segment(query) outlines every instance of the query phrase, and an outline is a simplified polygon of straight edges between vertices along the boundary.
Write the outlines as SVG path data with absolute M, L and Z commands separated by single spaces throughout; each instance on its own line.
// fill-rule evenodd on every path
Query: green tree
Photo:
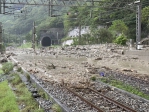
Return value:
M 142 21 L 145 25 L 146 23 L 148 28 L 149 26 L 149 6 L 142 9 Z
M 31 42 L 32 40 L 32 36 L 29 32 L 25 37 L 26 41 Z
M 127 37 L 123 34 L 119 35 L 114 41 L 114 43 L 122 45 L 126 45 Z
M 114 22 L 113 20 L 111 27 L 110 25 L 109 30 L 116 32 L 118 34 L 122 34 L 122 33 L 126 34 L 128 30 L 128 28 L 122 20 L 115 20 Z
M 149 24 L 149 6 L 142 9 L 142 23 L 141 25 L 142 27 L 141 26 L 142 30 L 141 35 L 142 33 L 141 37 L 147 37 L 148 36 Z
M 81 30 L 82 26 L 87 26 L 88 24 L 88 17 L 87 17 L 89 13 L 88 7 L 86 6 L 82 6 L 84 7 L 71 7 L 67 15 L 66 17 L 65 15 L 64 27 L 65 25 L 65 31 L 67 32 L 71 29 L 76 28 L 74 27 L 78 27 L 79 31 L 78 34 L 79 32 L 79 44 L 81 44 L 81 39 L 82 41 L 81 36 Z
M 98 32 L 99 32 L 99 36 L 100 40 L 102 43 L 107 43 L 105 42 L 110 43 L 113 41 L 113 37 L 111 32 L 107 29 L 103 28 L 100 28 Z

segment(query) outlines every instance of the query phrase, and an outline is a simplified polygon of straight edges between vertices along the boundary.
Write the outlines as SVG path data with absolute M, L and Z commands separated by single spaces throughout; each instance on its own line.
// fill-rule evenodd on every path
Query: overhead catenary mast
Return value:
M 2 39 L 2 23 L 0 21 L 0 52 L 1 54 L 3 49 L 2 46 L 2 42 L 3 44 Z
M 32 47 L 34 50 L 35 53 L 35 37 L 36 33 L 35 22 L 33 22 L 33 26 L 32 37 Z
M 140 43 L 140 40 L 141 40 L 141 3 L 140 0 L 139 1 L 134 2 L 136 4 L 136 47 L 138 47 L 138 44 Z M 138 49 L 138 48 L 137 49 Z

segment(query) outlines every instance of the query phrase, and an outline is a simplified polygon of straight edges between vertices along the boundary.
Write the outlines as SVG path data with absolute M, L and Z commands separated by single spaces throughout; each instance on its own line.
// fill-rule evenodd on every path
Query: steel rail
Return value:
M 129 107 L 114 100 L 102 94 L 95 90 L 91 88 L 87 88 L 94 92 L 100 95 L 105 98 L 109 101 L 124 109 L 128 111 L 134 112 L 138 112 Z
M 123 109 L 124 110 L 131 112 L 137 112 L 137 111 L 129 107 L 114 100 L 106 96 L 91 88 L 83 88 L 85 89 L 89 89 L 94 92 L 98 94 L 110 102 L 116 105 L 118 106 L 116 107 L 119 107 Z M 86 102 L 86 103 L 90 105 L 96 109 L 100 112 L 104 112 L 104 111 L 89 101 L 84 98 L 74 91 L 67 87 L 63 85 L 63 87 L 67 89 L 69 91 L 77 96 L 82 100 Z
M 93 104 L 89 101 L 84 98 L 72 90 L 67 87 L 63 85 L 64 89 L 65 88 L 72 93 L 78 97 L 85 102 L 90 105 L 94 108 L 98 110 L 98 112 L 104 112 L 104 111 L 95 105 Z

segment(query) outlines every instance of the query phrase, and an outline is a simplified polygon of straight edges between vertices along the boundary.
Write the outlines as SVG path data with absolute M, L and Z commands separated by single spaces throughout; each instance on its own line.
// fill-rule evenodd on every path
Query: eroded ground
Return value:
M 139 59 L 139 57 L 135 56 L 128 56 L 122 53 L 122 51 L 127 49 L 119 46 L 113 45 L 98 45 L 94 46 L 85 46 L 69 47 L 46 50 L 41 52 L 37 50 L 35 54 L 32 50 L 26 50 L 22 51 L 18 50 L 14 52 L 16 55 L 12 57 L 17 60 L 19 64 L 25 68 L 28 71 L 40 77 L 44 77 L 47 79 L 45 80 L 53 79 L 56 81 L 62 81 L 62 80 L 66 83 L 76 84 L 82 82 L 86 82 L 89 78 L 93 76 L 100 77 L 98 71 L 94 68 L 111 69 L 115 71 L 120 71 L 130 75 L 142 76 L 149 75 L 149 62 L 144 60 Z

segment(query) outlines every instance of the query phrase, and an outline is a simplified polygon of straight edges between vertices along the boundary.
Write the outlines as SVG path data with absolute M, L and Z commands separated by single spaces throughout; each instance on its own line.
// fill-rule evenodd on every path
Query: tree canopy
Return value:
M 55 7 L 59 12 L 62 15 L 54 18 L 48 16 L 48 11 L 47 7 L 41 6 L 40 7 L 24 6 L 28 10 L 29 10 L 27 14 L 22 13 L 19 18 L 15 18 L 11 15 L 12 16 L 6 15 L 8 16 L 1 15 L 0 21 L 4 23 L 3 24 L 5 31 L 7 37 L 9 33 L 12 35 L 25 35 L 26 39 L 30 41 L 29 36 L 31 36 L 33 22 L 34 20 L 37 26 L 37 35 L 39 35 L 41 29 L 49 29 L 53 27 L 58 28 L 64 28 L 66 32 L 66 35 L 69 30 L 79 26 L 89 26 L 91 32 L 89 32 L 91 37 L 99 35 L 97 30 L 99 26 L 104 26 L 104 30 L 102 32 L 106 32 L 105 30 L 106 30 L 111 32 L 122 33 L 128 38 L 135 39 L 136 37 L 136 4 L 133 4 L 135 0 L 103 0 L 98 2 L 94 2 L 93 6 L 86 5 L 90 3 L 83 4 L 85 5 L 83 6 L 75 6 L 67 8 L 65 7 L 55 6 Z M 147 0 L 141 0 L 142 8 L 142 37 L 146 37 L 148 35 L 149 25 L 149 19 L 148 21 L 149 13 L 149 1 Z

